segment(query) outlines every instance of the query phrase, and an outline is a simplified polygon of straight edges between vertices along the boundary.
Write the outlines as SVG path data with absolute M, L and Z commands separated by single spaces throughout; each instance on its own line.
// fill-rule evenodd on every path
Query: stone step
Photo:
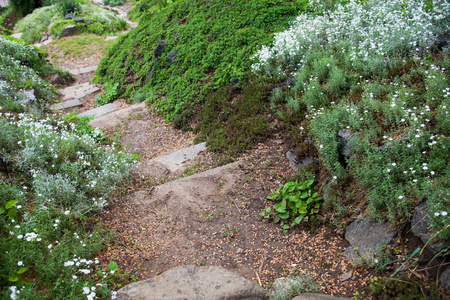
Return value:
M 147 177 L 161 179 L 170 173 L 175 174 L 180 174 L 189 167 L 193 164 L 193 159 L 202 151 L 206 149 L 206 143 L 205 142 L 186 148 L 180 150 L 166 155 L 155 158 L 151 160 L 142 162 L 135 165 L 134 170 L 137 174 L 143 178 Z
M 67 87 L 58 91 L 61 93 L 61 99 L 62 101 L 72 99 L 76 96 L 82 94 L 91 89 L 95 87 L 96 86 L 88 82 L 76 85 Z
M 89 110 L 79 114 L 76 116 L 93 116 L 98 117 L 116 111 L 119 105 L 117 102 L 113 102 L 96 108 L 94 109 Z
M 127 119 L 131 115 L 135 115 L 139 113 L 143 112 L 148 108 L 145 102 L 140 103 L 136 104 L 111 112 L 110 114 L 102 116 L 97 116 L 97 118 L 89 122 L 90 127 L 103 128 L 108 128 L 114 126 L 119 123 L 123 120 Z
M 91 67 L 87 67 L 78 69 L 68 70 L 74 75 L 78 75 L 88 73 L 95 71 L 99 67 L 97 66 L 89 66 Z
M 61 103 L 55 104 L 51 106 L 51 109 L 56 110 L 60 110 L 73 107 L 81 106 L 84 104 L 78 99 L 71 99 L 73 100 L 68 100 Z
M 100 88 L 96 87 L 92 88 L 81 94 L 74 96 L 74 99 L 80 99 L 90 94 L 100 91 Z

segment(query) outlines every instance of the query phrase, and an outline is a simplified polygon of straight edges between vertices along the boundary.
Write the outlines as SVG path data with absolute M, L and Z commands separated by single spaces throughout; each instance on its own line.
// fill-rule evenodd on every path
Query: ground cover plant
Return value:
M 53 34 L 54 36 L 61 37 L 62 29 L 68 25 L 76 25 L 78 33 L 91 33 L 99 35 L 107 33 L 112 33 L 126 29 L 128 25 L 125 20 L 118 17 L 112 12 L 98 7 L 98 6 L 88 3 L 73 1 L 72 5 L 63 1 L 52 5 L 43 7 L 36 10 L 19 21 L 14 28 L 14 32 L 23 32 L 22 39 L 29 43 L 39 42 L 43 35 L 48 34 Z M 65 15 L 70 12 L 74 13 L 74 18 L 66 20 Z M 83 21 L 77 22 L 74 19 L 78 17 L 83 18 Z
M 95 213 L 101 211 L 107 204 L 108 197 L 120 183 L 127 179 L 136 160 L 135 156 L 117 151 L 115 147 L 101 143 L 105 140 L 102 133 L 87 126 L 88 119 L 70 115 L 66 117 L 49 114 L 45 107 L 56 95 L 54 90 L 42 77 L 57 71 L 43 59 L 42 53 L 32 46 L 8 37 L 0 37 L 1 72 L 0 77 L 0 262 L 0 298 L 5 299 L 62 299 L 83 299 L 108 298 L 124 277 L 119 274 L 117 266 L 110 262 L 101 262 L 95 257 L 108 243 L 109 234 L 95 220 Z M 33 88 L 40 98 L 26 105 L 16 102 L 24 99 L 23 88 Z
M 298 136 L 309 136 L 332 180 L 327 189 L 352 181 L 364 188 L 367 201 L 366 214 L 374 219 L 389 220 L 396 224 L 403 224 L 411 218 L 413 207 L 426 200 L 430 215 L 440 216 L 433 226 L 442 239 L 449 240 L 449 230 L 440 230 L 450 224 L 448 215 L 449 201 L 449 168 L 446 162 L 449 158 L 449 67 L 449 50 L 437 48 L 435 42 L 439 36 L 450 31 L 450 4 L 445 1 L 391 1 L 387 2 L 369 1 L 349 1 L 324 14 L 303 14 L 296 19 L 288 30 L 276 34 L 272 47 L 263 46 L 256 56 L 253 67 L 256 72 L 282 80 L 291 77 L 292 86 L 278 92 L 271 97 L 271 107 L 274 113 L 282 117 L 297 115 L 296 123 L 288 125 L 297 127 Z M 346 214 L 351 213 L 353 205 L 351 193 L 337 192 L 324 203 Z M 339 130 L 345 130 L 350 136 L 350 159 L 343 157 L 340 151 L 341 144 L 337 137 Z
M 46 53 L 41 50 L 9 36 L 0 36 L 0 55 L 2 58 L 0 74 L 0 90 L 1 96 L 0 101 L 0 105 L 12 109 L 14 106 L 16 111 L 18 107 L 17 101 L 24 100 L 26 97 L 23 90 L 30 89 L 34 89 L 34 96 L 36 101 L 48 102 L 56 98 L 56 92 L 48 83 L 43 80 L 44 77 L 54 74 L 59 74 L 68 80 L 72 79 L 71 75 L 66 71 L 55 68 L 44 59 Z
M 99 65 L 96 80 L 100 82 L 119 83 L 120 97 L 130 97 L 136 94 L 144 94 L 146 99 L 158 111 L 170 120 L 194 103 L 203 102 L 207 93 L 212 89 L 228 85 L 233 81 L 238 86 L 248 81 L 247 73 L 251 65 L 250 58 L 260 44 L 267 44 L 271 42 L 273 33 L 288 25 L 289 20 L 303 10 L 302 1 L 247 1 L 233 0 L 225 5 L 221 2 L 201 0 L 190 1 L 180 0 L 164 6 L 158 1 L 139 1 L 135 7 L 140 17 L 138 26 L 125 36 L 121 37 L 115 46 L 114 45 Z M 163 41 L 162 54 L 155 50 L 160 41 Z M 159 10 L 151 8 L 159 4 Z

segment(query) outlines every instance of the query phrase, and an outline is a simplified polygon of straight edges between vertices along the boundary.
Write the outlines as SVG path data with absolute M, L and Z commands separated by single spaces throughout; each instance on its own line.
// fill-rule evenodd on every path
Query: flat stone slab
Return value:
M 292 299 L 293 300 L 351 300 L 351 298 L 349 298 L 337 297 L 323 294 L 309 293 L 304 293 Z
M 113 111 L 106 116 L 101 116 L 97 115 L 97 118 L 89 122 L 90 126 L 98 128 L 106 128 L 114 126 L 122 121 L 127 119 L 131 115 L 138 114 L 148 108 L 145 102 L 140 102 L 142 103 L 135 104 L 122 109 Z
M 9 36 L 16 38 L 17 39 L 21 39 L 23 34 L 22 32 L 18 33 L 12 34 Z
M 114 102 L 96 108 L 94 109 L 89 110 L 79 114 L 76 116 L 91 116 L 93 115 L 97 117 L 102 116 L 106 114 L 108 114 L 116 110 L 118 106 L 118 103 Z
M 78 75 L 87 73 L 92 72 L 97 70 L 98 66 L 92 66 L 90 67 L 89 67 L 77 69 L 70 70 L 70 72 L 74 75 Z
M 124 300 L 139 299 L 166 300 L 170 299 L 203 300 L 224 299 L 222 300 L 243 299 L 266 299 L 265 293 L 263 289 L 254 283 L 243 277 L 217 266 L 208 266 L 200 267 L 190 265 L 186 266 L 180 266 L 167 271 L 154 278 L 130 284 L 120 289 L 117 294 L 117 299 Z
M 105 39 L 105 41 L 117 39 L 119 37 L 117 36 L 107 36 Z
M 95 87 L 94 85 L 88 82 L 81 84 L 67 87 L 63 89 L 59 89 L 60 94 L 61 92 L 62 100 L 67 100 L 75 98 L 76 96 L 84 93 Z
M 86 96 L 96 92 L 100 91 L 100 88 L 96 87 L 92 88 L 88 90 L 81 94 L 74 96 L 74 99 L 80 99 Z
M 74 100 L 68 100 L 61 103 L 52 105 L 51 108 L 54 110 L 60 110 L 73 107 L 82 106 L 83 104 L 80 100 L 76 99 L 72 99 Z
M 156 175 L 160 179 L 162 174 L 175 173 L 180 173 L 186 169 L 192 164 L 192 160 L 197 156 L 199 152 L 206 149 L 206 143 L 204 142 L 199 144 L 186 148 L 180 150 L 148 161 L 137 164 L 134 169 L 139 175 L 143 176 L 147 176 L 151 177 Z

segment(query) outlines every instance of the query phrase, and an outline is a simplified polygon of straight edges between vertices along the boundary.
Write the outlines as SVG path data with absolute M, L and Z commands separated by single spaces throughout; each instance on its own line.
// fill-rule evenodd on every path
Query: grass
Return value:
M 100 36 L 93 34 L 84 34 L 80 35 L 68 37 L 64 37 L 60 39 L 55 40 L 51 43 L 47 45 L 42 46 L 42 49 L 48 52 L 63 52 L 64 58 L 67 59 L 81 59 L 92 56 L 97 55 L 104 56 L 107 52 L 110 47 L 115 43 L 115 40 L 111 40 L 105 41 L 105 36 Z M 59 58 L 63 55 L 57 54 L 53 54 L 52 58 Z

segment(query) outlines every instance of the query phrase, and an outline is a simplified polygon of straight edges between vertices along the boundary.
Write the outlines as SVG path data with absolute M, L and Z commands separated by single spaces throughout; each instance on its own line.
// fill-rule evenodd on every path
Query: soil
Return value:
M 343 236 L 343 232 L 330 225 L 331 218 L 323 215 L 316 223 L 298 227 L 285 236 L 279 226 L 263 219 L 258 213 L 273 203 L 266 199 L 277 187 L 296 175 L 284 155 L 290 148 L 287 135 L 280 130 L 252 149 L 236 157 L 230 157 L 225 154 L 203 151 L 193 164 L 192 173 L 199 173 L 219 166 L 231 161 L 239 161 L 240 167 L 230 171 L 233 179 L 227 182 L 218 181 L 213 183 L 218 186 L 214 193 L 208 196 L 208 202 L 198 209 L 159 204 L 152 207 L 138 202 L 133 194 L 140 191 L 144 195 L 150 195 L 158 185 L 181 177 L 171 174 L 163 181 L 143 179 L 135 173 L 126 186 L 116 191 L 105 212 L 98 216 L 103 226 L 115 234 L 115 238 L 106 242 L 110 245 L 99 257 L 105 269 L 110 261 L 118 262 L 120 271 L 141 279 L 151 278 L 178 265 L 211 265 L 222 266 L 268 288 L 277 278 L 293 275 L 310 274 L 322 293 L 350 297 L 365 293 L 364 299 L 372 299 L 368 295 L 368 285 L 375 278 L 389 277 L 389 273 L 378 273 L 373 269 L 357 266 L 343 256 L 343 252 L 349 245 Z M 175 129 L 150 109 L 145 113 L 137 115 L 106 131 L 109 138 L 117 140 L 128 152 L 140 154 L 141 161 L 164 155 L 192 145 L 196 134 Z M 77 61 L 58 60 L 60 66 L 75 69 L 98 64 L 101 56 Z M 408 234 L 409 244 L 396 244 L 399 249 L 416 247 L 421 242 Z M 85 105 L 80 111 L 94 107 L 95 95 L 82 99 Z M 89 81 L 93 77 L 93 73 L 78 75 L 76 79 L 77 84 Z M 196 192 L 204 195 L 206 187 L 199 182 Z M 430 276 L 436 273 L 436 268 L 426 270 Z M 341 275 L 350 275 L 350 279 L 341 280 Z M 128 105 L 125 98 L 122 106 Z M 322 177 L 327 175 L 322 171 Z

